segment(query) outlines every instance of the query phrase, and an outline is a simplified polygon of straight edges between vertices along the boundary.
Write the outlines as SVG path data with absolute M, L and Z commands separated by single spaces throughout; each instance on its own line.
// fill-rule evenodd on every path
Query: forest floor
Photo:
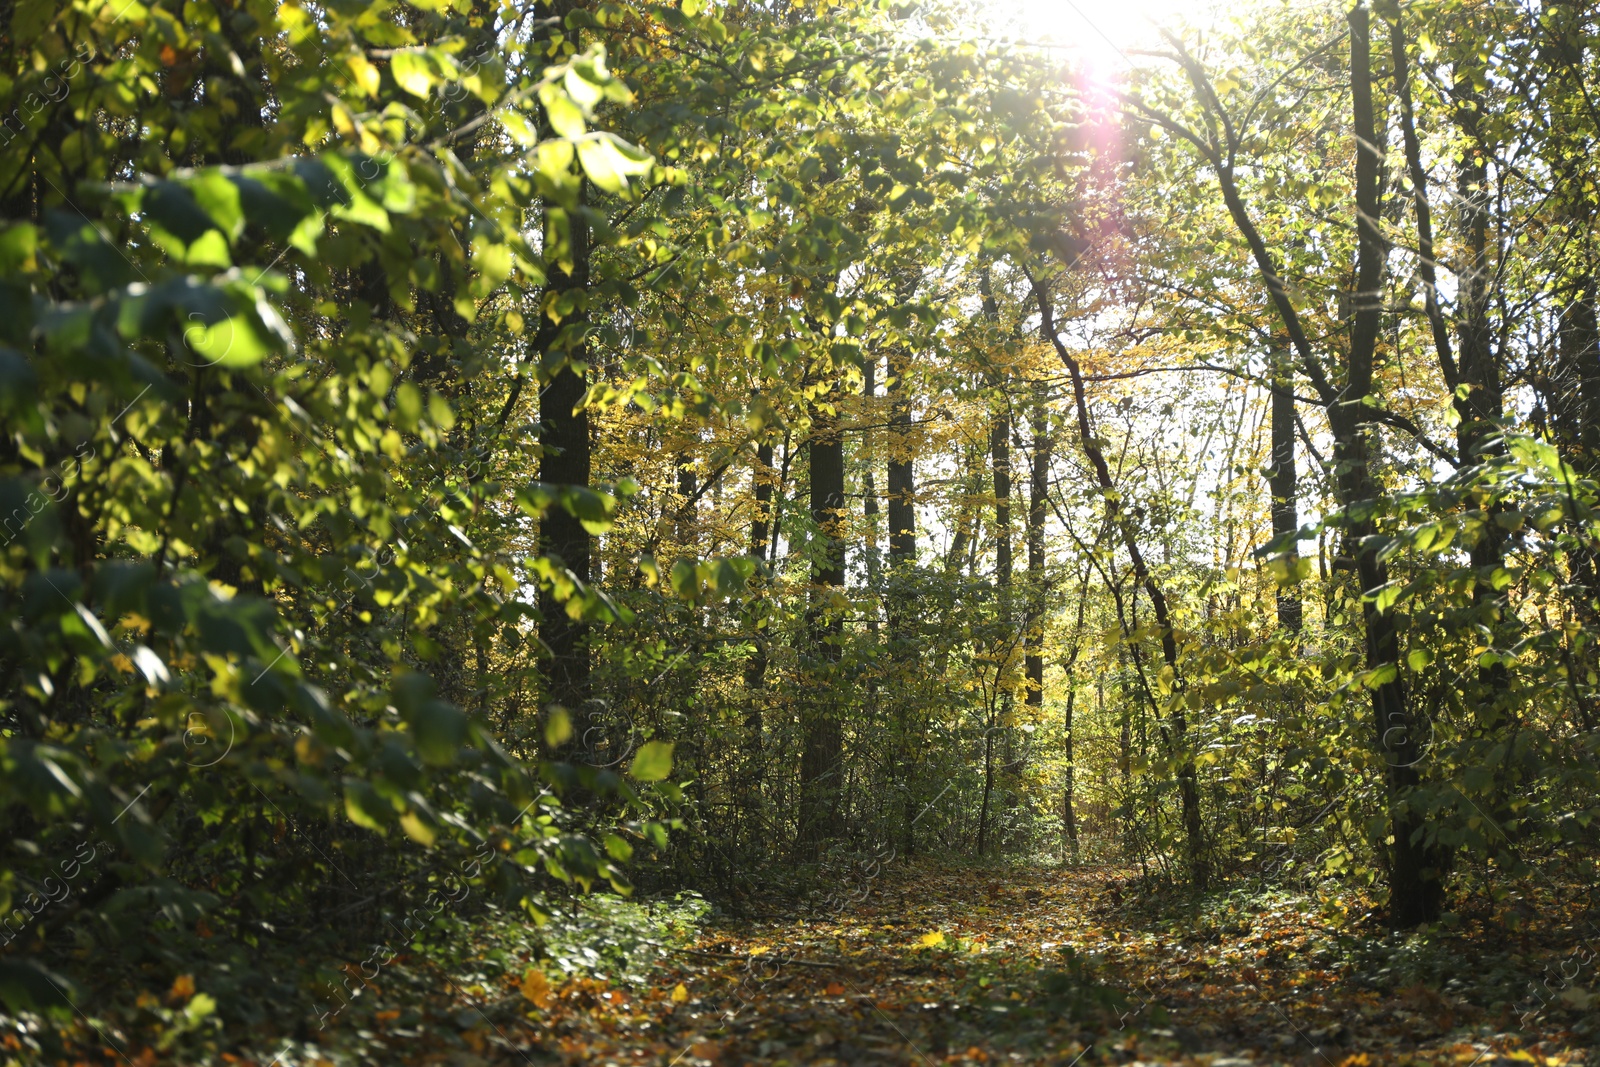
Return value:
M 273 1067 L 367 1063 L 498 1067 L 511 1064 L 700 1067 L 742 1064 L 1201 1064 L 1222 1067 L 1277 1063 L 1348 1067 L 1412 1063 L 1475 1067 L 1583 1063 L 1600 1030 L 1595 998 L 1573 983 L 1520 1033 L 1508 1004 L 1532 1003 L 1533 977 L 1572 959 L 1585 917 L 1553 900 L 1511 901 L 1496 916 L 1465 918 L 1453 932 L 1390 936 L 1351 899 L 1240 889 L 1195 901 L 1175 895 L 1151 898 L 1127 870 L 1079 868 L 964 869 L 903 861 L 842 872 L 799 913 L 739 919 L 653 907 L 584 905 L 590 926 L 569 926 L 567 943 L 524 922 L 464 923 L 444 953 L 396 956 L 316 1028 L 276 1038 L 219 1027 L 142 1043 L 132 1026 L 119 1027 L 115 1062 L 130 1065 L 201 1061 Z M 185 975 L 156 1011 L 182 1021 L 200 995 Z M 1519 913 L 1535 920 L 1508 932 Z

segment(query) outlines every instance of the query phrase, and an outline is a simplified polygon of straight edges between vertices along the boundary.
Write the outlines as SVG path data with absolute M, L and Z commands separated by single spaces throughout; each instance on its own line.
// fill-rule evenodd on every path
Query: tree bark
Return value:
M 875 596 L 881 592 L 881 565 L 878 536 L 878 518 L 880 511 L 876 482 L 875 434 L 869 423 L 874 417 L 869 403 L 866 416 L 869 426 L 863 433 L 861 450 L 866 458 L 862 465 L 863 513 L 866 523 L 863 546 L 868 590 Z M 863 396 L 869 401 L 876 396 L 876 373 L 879 359 L 869 355 L 863 362 Z M 878 614 L 875 608 L 868 623 L 869 631 L 876 636 L 879 628 Z
M 890 355 L 887 390 L 891 400 L 889 451 L 887 474 L 889 536 L 889 556 L 891 569 L 915 565 L 917 557 L 917 537 L 915 513 L 915 481 L 909 392 L 905 381 L 910 359 L 903 354 Z
M 1041 386 L 1036 386 L 1031 416 L 1032 440 L 1030 463 L 1029 496 L 1026 532 L 1028 587 L 1024 645 L 1025 705 L 1036 712 L 1028 717 L 1036 722 L 1043 705 L 1045 596 L 1046 592 L 1046 551 L 1045 530 L 1051 442 L 1049 434 L 1049 413 Z
M 566 359 L 539 397 L 541 459 L 538 478 L 547 484 L 588 486 L 591 479 L 590 418 L 582 403 L 586 394 L 586 311 L 580 311 L 560 325 L 555 344 L 568 343 Z M 588 624 L 571 618 L 549 588 L 541 588 L 539 637 L 551 654 L 546 669 L 546 701 L 564 707 L 571 719 L 578 759 L 593 763 L 598 739 L 590 717 L 591 673 Z M 589 583 L 591 570 L 591 539 L 578 518 L 557 505 L 546 512 L 540 522 L 541 553 L 557 559 L 582 584 Z M 566 215 L 572 270 L 564 270 L 556 261 L 551 264 L 550 285 L 556 292 L 585 291 L 590 283 L 590 233 L 582 207 Z
M 892 660 L 901 672 L 909 671 L 918 654 L 910 643 L 910 622 L 905 587 L 909 570 L 917 564 L 914 461 L 912 452 L 910 395 L 906 380 L 910 359 L 903 351 L 889 354 L 886 388 L 890 401 L 887 473 L 887 509 L 889 528 L 889 570 L 896 579 L 887 607 Z M 895 704 L 898 741 L 897 775 L 902 796 L 901 829 L 901 852 L 909 856 L 915 852 L 917 746 L 920 739 L 919 717 L 902 694 Z
M 1372 515 L 1380 494 L 1370 469 L 1366 426 L 1359 416 L 1371 391 L 1375 355 L 1382 314 L 1382 287 L 1387 249 L 1380 231 L 1382 148 L 1373 110 L 1368 9 L 1359 4 L 1349 10 L 1353 134 L 1356 139 L 1356 226 L 1358 238 L 1355 300 L 1345 385 L 1328 413 L 1335 440 L 1335 459 L 1341 502 L 1347 510 L 1347 532 L 1355 550 L 1355 565 L 1362 592 L 1367 668 L 1392 667 L 1393 677 L 1373 690 L 1374 724 L 1386 763 L 1392 844 L 1390 890 L 1391 919 L 1403 928 L 1438 919 L 1443 902 L 1442 855 L 1421 839 L 1426 828 L 1406 796 L 1420 781 L 1416 766 L 1422 757 L 1419 731 L 1399 672 L 1400 646 L 1396 616 L 1380 609 L 1369 596 L 1390 581 L 1386 563 L 1379 558 Z
M 837 836 L 841 822 L 839 806 L 843 735 L 837 692 L 842 618 L 828 602 L 845 583 L 845 549 L 842 533 L 844 509 L 844 463 L 842 439 L 836 415 L 814 408 L 808 445 L 811 514 L 818 542 L 812 554 L 812 601 L 806 617 L 810 675 L 800 773 L 799 849 L 803 858 L 815 860 L 826 842 Z
M 759 771 L 764 730 L 762 702 L 759 691 L 763 688 L 768 661 L 766 634 L 760 623 L 764 617 L 762 598 L 766 578 L 768 543 L 771 533 L 771 506 L 773 490 L 773 448 L 771 442 L 764 441 L 757 445 L 756 463 L 752 473 L 754 505 L 749 555 L 755 561 L 754 592 L 750 604 L 750 616 L 754 632 L 753 642 L 754 650 L 746 664 L 744 678 L 749 706 L 746 717 L 747 744 Z
M 1278 589 L 1276 606 L 1279 625 L 1292 634 L 1301 633 L 1304 609 L 1293 581 L 1292 570 L 1299 556 L 1292 537 L 1298 529 L 1297 472 L 1294 445 L 1294 426 L 1293 370 L 1286 351 L 1276 347 L 1271 355 L 1273 376 L 1270 418 L 1271 462 L 1268 479 L 1273 540 L 1287 539 L 1287 557 L 1291 569 L 1290 582 Z

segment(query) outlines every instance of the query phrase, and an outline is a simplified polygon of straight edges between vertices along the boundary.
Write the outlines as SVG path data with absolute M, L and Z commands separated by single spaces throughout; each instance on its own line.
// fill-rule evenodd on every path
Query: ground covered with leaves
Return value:
M 130 1006 L 78 1016 L 55 1049 L 25 1026 L 0 1037 L 12 1061 L 275 1064 L 658 1064 L 1176 1063 L 1231 1067 L 1253 1064 L 1582 1064 L 1600 1035 L 1600 1015 L 1579 971 L 1590 917 L 1557 895 L 1509 898 L 1494 914 L 1461 917 L 1450 930 L 1391 936 L 1355 896 L 1240 889 L 1196 901 L 1154 892 L 1129 871 L 1108 868 L 981 870 L 902 862 L 835 869 L 808 898 L 737 918 L 688 895 L 644 904 L 589 897 L 539 929 L 504 917 L 459 921 L 437 945 L 343 965 L 343 991 L 320 987 L 314 1017 L 276 1036 L 227 1024 L 213 997 L 184 975 L 162 996 L 144 992 Z

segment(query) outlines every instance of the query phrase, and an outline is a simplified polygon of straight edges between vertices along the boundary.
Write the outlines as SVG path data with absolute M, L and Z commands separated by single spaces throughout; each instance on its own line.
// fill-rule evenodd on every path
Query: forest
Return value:
M 1586 1064 L 1600 1052 L 1600 5 L 1584 0 L 1245 0 L 1216 9 L 1151 0 L 0 0 L 0 1065 L 981 1064 Z

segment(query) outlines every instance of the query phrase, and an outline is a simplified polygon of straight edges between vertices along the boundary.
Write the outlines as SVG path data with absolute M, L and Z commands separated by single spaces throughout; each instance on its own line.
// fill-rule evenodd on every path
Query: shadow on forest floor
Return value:
M 180 1059 L 132 1044 L 108 1063 L 210 1062 L 280 1067 L 354 1063 L 585 1065 L 882 1064 L 1012 1063 L 1067 1064 L 1179 1063 L 1229 1067 L 1273 1063 L 1358 1067 L 1408 1062 L 1475 1066 L 1582 1063 L 1596 1031 L 1595 999 L 1574 984 L 1520 1034 L 1510 1005 L 1532 1002 L 1533 976 L 1573 956 L 1576 926 L 1546 901 L 1539 925 L 1512 936 L 1496 921 L 1470 921 L 1448 934 L 1388 936 L 1369 921 L 1344 915 L 1342 901 L 1279 891 L 1217 893 L 1199 901 L 1143 895 L 1128 871 L 1115 869 L 961 869 L 904 861 L 864 879 L 823 888 L 833 903 L 807 916 L 665 924 L 627 935 L 656 953 L 652 963 L 603 978 L 548 979 L 574 967 L 547 933 L 529 936 L 527 925 L 473 926 L 444 955 L 399 957 L 321 1031 L 304 1028 L 298 1036 L 228 1035 Z M 623 923 L 600 906 L 598 922 Z

